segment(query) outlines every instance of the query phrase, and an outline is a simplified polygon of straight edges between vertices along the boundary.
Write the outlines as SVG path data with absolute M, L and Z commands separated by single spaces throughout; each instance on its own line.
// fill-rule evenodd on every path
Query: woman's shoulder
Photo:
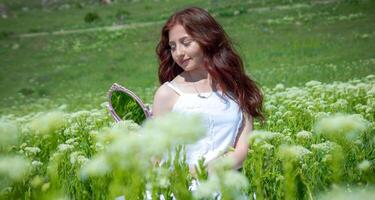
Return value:
M 175 94 L 173 90 L 173 89 L 168 86 L 169 82 L 166 82 L 160 86 L 156 91 L 155 96 L 154 98 L 157 99 L 166 100 L 174 96 Z
M 154 96 L 153 107 L 153 112 L 154 116 L 160 115 L 171 111 L 178 97 L 176 93 L 174 92 L 172 88 L 170 88 L 167 84 L 169 83 L 164 83 L 158 88 Z

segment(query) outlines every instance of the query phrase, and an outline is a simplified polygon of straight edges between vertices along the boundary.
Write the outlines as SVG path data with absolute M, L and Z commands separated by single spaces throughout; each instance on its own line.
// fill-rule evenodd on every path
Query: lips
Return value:
M 191 58 L 183 60 L 182 59 L 181 65 L 187 65 L 190 59 Z

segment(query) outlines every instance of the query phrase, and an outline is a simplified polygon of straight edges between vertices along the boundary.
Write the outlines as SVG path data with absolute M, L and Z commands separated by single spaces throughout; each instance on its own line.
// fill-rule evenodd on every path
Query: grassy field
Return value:
M 152 100 L 152 92 L 158 84 L 156 75 L 157 65 L 155 50 L 161 26 L 160 20 L 165 18 L 174 10 L 189 5 L 198 5 L 208 9 L 222 24 L 232 38 L 245 62 L 247 71 L 264 87 L 271 87 L 279 83 L 289 86 L 303 85 L 306 81 L 315 80 L 327 82 L 357 78 L 373 73 L 374 69 L 375 14 L 373 12 L 375 5 L 372 0 L 358 3 L 333 2 L 326 4 L 302 1 L 296 3 L 258 2 L 248 2 L 234 1 L 230 2 L 212 1 L 171 2 L 167 1 L 155 2 L 140 2 L 116 3 L 109 6 L 103 6 L 96 4 L 89 4 L 82 8 L 72 7 L 68 9 L 42 10 L 35 5 L 27 11 L 15 10 L 5 19 L 0 19 L 0 30 L 3 34 L 0 44 L 1 71 L 0 80 L 0 94 L 2 109 L 25 102 L 46 98 L 58 104 L 67 104 L 73 109 L 83 106 L 94 107 L 105 98 L 80 98 L 90 93 L 90 96 L 105 96 L 105 92 L 113 82 L 117 82 L 136 91 L 147 103 Z M 35 37 L 17 37 L 22 33 L 40 31 L 56 31 L 116 24 L 116 20 L 108 15 L 122 9 L 129 13 L 120 24 L 150 22 L 155 22 L 155 25 L 114 31 L 103 31 L 61 35 L 50 35 Z M 84 22 L 84 16 L 88 11 L 97 13 L 104 19 L 90 24 Z
M 224 199 L 285 199 L 372 199 L 375 194 L 375 52 L 375 2 L 370 0 L 317 1 L 269 0 L 241 1 L 237 0 L 185 1 L 137 1 L 117 0 L 111 5 L 101 5 L 93 0 L 78 1 L 72 0 L 56 1 L 43 9 L 39 0 L 0 0 L 8 9 L 7 16 L 0 19 L 0 199 L 112 199 L 124 194 L 129 199 L 144 199 L 145 190 L 149 191 L 155 200 L 160 193 L 169 200 L 173 194 L 177 199 L 214 199 L 212 195 L 220 193 Z M 193 179 L 187 166 L 176 157 L 173 162 L 168 160 L 157 168 L 150 160 L 165 155 L 165 150 L 177 145 L 195 141 L 203 132 L 196 117 L 187 118 L 174 114 L 148 121 L 141 127 L 129 121 L 116 124 L 107 111 L 106 92 L 115 81 L 135 91 L 146 103 L 152 103 L 153 94 L 158 84 L 156 72 L 158 66 L 155 51 L 162 22 L 175 10 L 190 5 L 197 5 L 205 8 L 216 17 L 228 32 L 245 62 L 247 71 L 261 86 L 265 93 L 264 113 L 267 119 L 264 125 L 255 120 L 254 129 L 249 140 L 250 150 L 241 172 L 229 170 L 230 160 L 219 159 L 213 166 L 209 177 L 206 170 L 199 170 L 196 178 L 201 182 L 196 191 L 190 192 L 188 187 Z M 147 22 L 144 26 L 125 28 L 113 31 L 91 30 L 106 26 L 141 25 Z M 87 24 L 84 19 L 88 12 L 98 15 L 100 19 Z M 68 33 L 74 29 L 81 33 Z M 58 35 L 54 32 L 61 31 L 66 33 Z

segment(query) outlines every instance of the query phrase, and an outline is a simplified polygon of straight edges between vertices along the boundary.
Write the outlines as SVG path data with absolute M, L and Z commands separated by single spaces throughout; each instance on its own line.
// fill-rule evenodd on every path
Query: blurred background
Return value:
M 362 78 L 375 72 L 375 2 L 371 0 L 214 0 L 207 1 L 199 0 L 186 1 L 176 0 L 54 0 L 0 0 L 0 114 L 21 114 L 61 107 L 71 111 L 95 108 L 106 101 L 106 93 L 114 81 L 132 90 L 148 103 L 152 103 L 153 93 L 158 85 L 157 72 L 158 65 L 155 52 L 155 48 L 158 42 L 162 25 L 173 12 L 188 6 L 197 6 L 207 9 L 223 26 L 233 40 L 245 63 L 247 72 L 264 88 L 272 88 L 279 83 L 287 87 L 302 86 L 308 81 L 315 80 L 325 83 L 331 83 L 335 81 L 347 81 L 354 78 Z

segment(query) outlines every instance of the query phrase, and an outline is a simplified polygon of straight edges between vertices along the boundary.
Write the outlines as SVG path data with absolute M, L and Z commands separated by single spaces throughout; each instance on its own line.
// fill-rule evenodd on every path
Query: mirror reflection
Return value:
M 148 118 L 152 116 L 152 111 L 143 103 L 141 99 L 130 90 L 120 85 L 121 84 L 114 83 L 111 87 L 108 92 L 108 101 L 109 103 L 108 108 L 112 116 L 117 123 L 123 120 L 131 120 L 140 125 Z
M 122 91 L 113 91 L 110 99 L 110 103 L 112 107 L 114 112 L 116 113 L 120 120 L 132 120 L 138 124 L 141 124 L 146 118 L 147 117 L 144 110 L 133 97 L 126 93 Z

